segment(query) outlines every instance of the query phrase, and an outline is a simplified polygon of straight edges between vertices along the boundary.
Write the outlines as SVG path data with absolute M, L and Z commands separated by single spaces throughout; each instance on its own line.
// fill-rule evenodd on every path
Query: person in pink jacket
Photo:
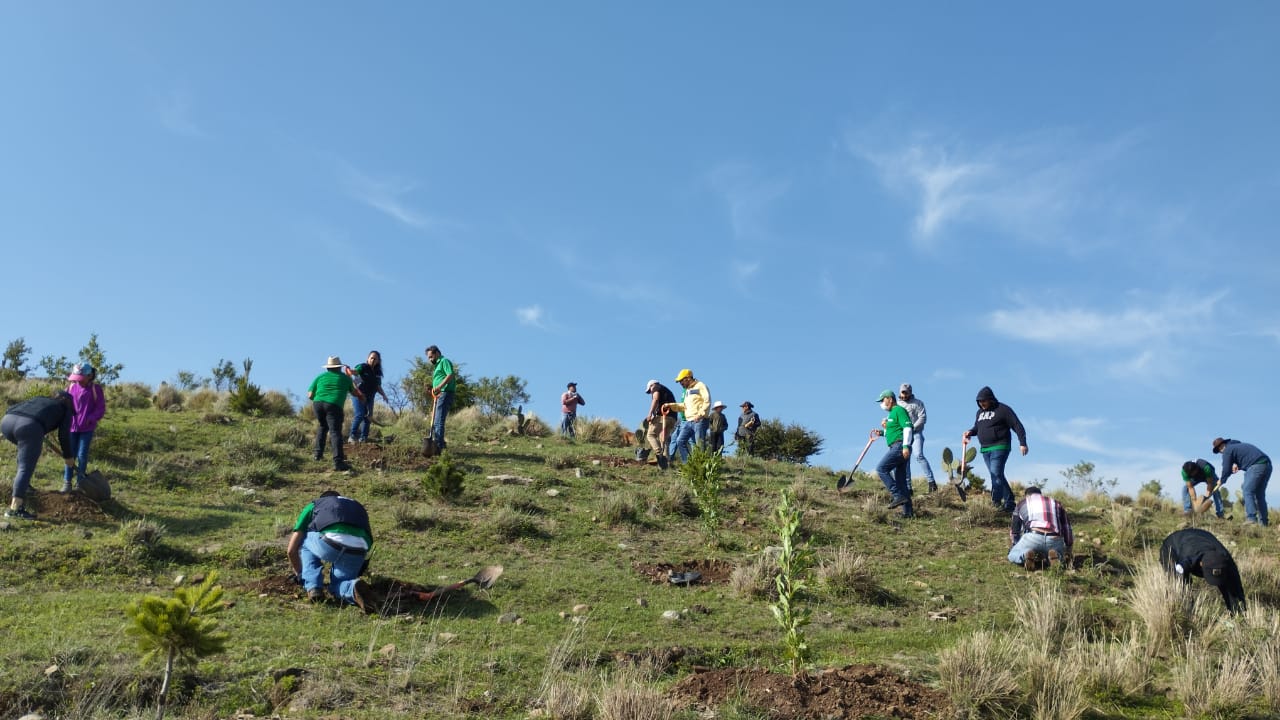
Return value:
M 73 476 L 77 489 L 85 474 L 91 442 L 98 423 L 105 413 L 105 399 L 102 386 L 96 383 L 96 369 L 88 363 L 81 363 L 74 366 L 68 378 L 70 382 L 66 392 L 71 395 L 74 405 L 74 414 L 71 422 L 70 431 L 71 452 L 76 460 L 75 467 L 68 465 L 64 471 L 64 482 L 61 492 L 66 493 L 72 490 Z

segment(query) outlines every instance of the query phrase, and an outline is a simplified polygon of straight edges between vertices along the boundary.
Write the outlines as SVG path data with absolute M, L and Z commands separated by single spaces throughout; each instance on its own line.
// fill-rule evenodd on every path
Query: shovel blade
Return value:
M 837 492 L 843 492 L 852 482 L 852 477 L 841 474 L 837 480 L 836 485 Z

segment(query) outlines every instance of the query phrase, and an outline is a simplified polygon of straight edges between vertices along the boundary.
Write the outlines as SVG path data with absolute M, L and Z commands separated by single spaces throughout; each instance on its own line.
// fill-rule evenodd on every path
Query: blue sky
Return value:
M 1280 188 L 1279 7 L 1273 4 L 781 3 L 146 3 L 8 3 L 0 13 L 0 235 L 6 266 L 0 343 L 24 336 L 35 355 L 74 355 L 93 331 L 126 378 L 156 385 L 184 368 L 205 375 L 219 359 L 253 358 L 257 383 L 300 395 L 330 353 L 353 363 L 376 347 L 394 378 L 429 344 L 437 344 L 472 377 L 515 374 L 528 380 L 535 412 L 554 420 L 565 381 L 577 380 L 590 414 L 637 422 L 645 410 L 644 382 L 690 368 L 730 407 L 750 398 L 764 415 L 811 428 L 826 438 L 821 464 L 849 466 L 882 415 L 873 398 L 907 380 L 929 406 L 928 449 L 933 460 L 973 422 L 976 390 L 988 384 L 1027 424 L 1031 454 L 1010 461 L 1011 479 L 1052 478 L 1082 459 L 1129 490 L 1154 477 L 1173 489 L 1181 461 L 1210 455 L 1213 436 L 1239 437 L 1280 456 L 1276 212 Z

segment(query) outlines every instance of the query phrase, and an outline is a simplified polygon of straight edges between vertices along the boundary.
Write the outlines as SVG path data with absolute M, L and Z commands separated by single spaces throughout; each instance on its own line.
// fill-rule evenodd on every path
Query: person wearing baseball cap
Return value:
M 871 437 L 883 436 L 888 447 L 876 469 L 882 482 L 891 495 L 890 509 L 902 507 L 898 517 L 905 518 L 914 517 L 910 480 L 908 472 L 913 429 L 909 415 L 896 401 L 896 397 L 892 390 L 885 389 L 876 400 L 889 415 L 880 423 L 882 427 L 871 430 Z
M 1210 532 L 1197 528 L 1185 528 L 1172 533 L 1163 540 L 1159 555 L 1162 566 L 1186 584 L 1191 583 L 1191 575 L 1201 577 L 1210 585 L 1218 589 L 1228 610 L 1234 614 L 1246 611 L 1245 595 L 1238 568 L 1226 547 Z
M 911 420 L 913 428 L 911 450 L 916 462 L 923 470 L 928 483 L 928 492 L 932 493 L 938 489 L 933 472 L 924 451 L 924 427 L 927 420 L 927 415 L 924 403 L 913 394 L 912 384 L 908 383 L 902 383 L 899 388 L 898 403 L 908 414 Z
M 674 393 L 655 379 L 647 381 L 645 392 L 651 397 L 647 415 L 643 423 L 647 428 L 645 435 L 646 448 L 637 455 L 637 460 L 646 461 L 650 452 L 654 453 L 659 470 L 666 470 L 669 464 L 668 443 L 675 425 L 675 414 L 664 411 L 666 406 L 675 402 Z
M 1245 505 L 1246 523 L 1268 526 L 1268 511 L 1265 495 L 1272 469 L 1269 457 L 1256 446 L 1233 439 L 1218 437 L 1212 442 L 1213 453 L 1223 455 L 1220 483 L 1225 483 L 1237 468 L 1245 474 L 1241 489 Z
M 572 381 L 567 384 L 567 390 L 562 395 L 562 421 L 560 429 L 561 436 L 567 439 L 576 439 L 575 425 L 577 407 L 585 404 L 585 400 L 577 393 L 577 383 Z
M 675 443 L 681 462 L 687 461 L 691 442 L 705 444 L 709 430 L 709 418 L 711 403 L 710 393 L 706 385 L 695 377 L 690 369 L 681 369 L 675 380 L 685 389 L 680 402 L 668 403 L 664 408 L 669 411 L 677 411 L 683 414 L 684 420 L 676 434 Z

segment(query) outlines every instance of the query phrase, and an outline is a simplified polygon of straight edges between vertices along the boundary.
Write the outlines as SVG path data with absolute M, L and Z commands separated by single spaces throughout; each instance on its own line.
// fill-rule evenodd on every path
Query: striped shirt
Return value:
M 1010 536 L 1012 544 L 1016 544 L 1025 532 L 1036 532 L 1040 534 L 1061 536 L 1068 548 L 1073 546 L 1073 534 L 1065 509 L 1058 501 L 1046 495 L 1036 493 L 1027 495 L 1017 506 L 1011 518 Z

